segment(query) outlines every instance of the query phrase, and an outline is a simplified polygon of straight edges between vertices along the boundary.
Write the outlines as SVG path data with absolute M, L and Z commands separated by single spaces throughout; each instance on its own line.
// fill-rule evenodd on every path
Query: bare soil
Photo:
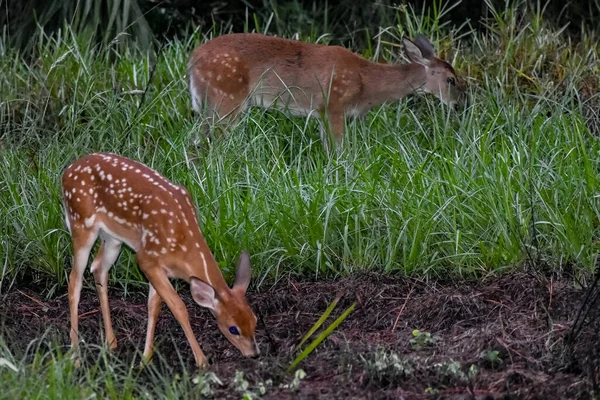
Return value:
M 194 305 L 186 286 L 179 289 L 189 309 L 193 328 L 212 364 L 210 368 L 225 384 L 215 387 L 215 398 L 241 398 L 233 383 L 236 371 L 242 371 L 252 391 L 261 382 L 266 385 L 266 399 L 414 399 L 429 398 L 462 399 L 590 399 L 599 394 L 597 386 L 600 375 L 600 341 L 598 333 L 598 318 L 586 324 L 574 344 L 568 345 L 566 340 L 585 293 L 584 289 L 577 289 L 573 279 L 521 273 L 470 283 L 426 283 L 413 279 L 367 274 L 330 282 L 282 281 L 263 291 L 249 293 L 250 304 L 262 318 L 266 327 L 259 322 L 257 337 L 263 354 L 257 359 L 246 359 L 218 332 L 214 319 L 209 312 Z M 45 333 L 46 340 L 68 344 L 68 300 L 64 291 L 48 300 L 30 284 L 21 284 L 4 294 L 0 311 L 0 332 L 13 352 L 22 354 L 30 342 Z M 138 357 L 143 347 L 146 325 L 146 294 L 141 292 L 127 293 L 113 289 L 110 294 L 113 323 L 119 344 L 116 355 L 126 361 Z M 343 295 L 340 302 L 324 326 L 328 325 L 355 301 L 357 306 L 344 322 L 299 365 L 307 373 L 297 388 L 286 369 L 297 354 L 296 346 L 337 294 Z M 156 334 L 156 349 L 168 364 L 181 367 L 180 356 L 187 370 L 194 371 L 193 358 L 181 328 L 163 304 Z M 102 321 L 95 289 L 83 289 L 80 310 L 80 336 L 89 344 L 101 344 Z M 414 329 L 432 335 L 418 346 L 411 342 Z

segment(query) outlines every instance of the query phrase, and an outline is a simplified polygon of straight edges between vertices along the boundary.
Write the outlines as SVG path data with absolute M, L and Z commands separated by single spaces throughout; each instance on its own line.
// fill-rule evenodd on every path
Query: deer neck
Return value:
M 368 107 L 376 106 L 388 101 L 395 101 L 420 90 L 426 84 L 426 71 L 424 66 L 415 63 L 395 65 L 385 64 L 371 63 L 370 67 L 362 72 L 362 78 L 364 94 L 363 99 L 366 100 Z
M 185 271 L 185 276 L 176 276 L 189 282 L 191 277 L 199 279 L 212 286 L 219 295 L 224 295 L 230 290 L 222 274 L 218 264 L 214 258 L 207 244 L 201 239 L 197 248 L 194 243 L 190 243 L 191 252 L 190 250 L 185 258 L 185 269 L 180 269 Z

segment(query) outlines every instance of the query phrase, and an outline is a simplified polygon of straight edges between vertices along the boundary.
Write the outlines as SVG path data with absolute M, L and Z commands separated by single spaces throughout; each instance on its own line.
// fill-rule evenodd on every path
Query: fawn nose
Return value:
M 255 339 L 252 339 L 253 351 L 249 356 L 249 357 L 254 359 L 259 357 L 260 353 L 260 350 L 257 343 Z

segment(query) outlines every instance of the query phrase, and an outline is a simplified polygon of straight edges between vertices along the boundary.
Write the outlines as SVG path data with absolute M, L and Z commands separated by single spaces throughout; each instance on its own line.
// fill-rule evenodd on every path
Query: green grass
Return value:
M 258 284 L 290 273 L 321 278 L 367 270 L 431 277 L 472 277 L 518 267 L 532 254 L 556 270 L 568 265 L 585 276 L 594 267 L 598 245 L 599 140 L 588 131 L 577 96 L 580 83 L 598 66 L 598 48 L 595 33 L 582 31 L 582 42 L 576 45 L 532 10 L 529 24 L 517 21 L 513 10 L 495 14 L 487 34 L 446 29 L 439 21 L 403 8 L 398 11 L 399 25 L 381 31 L 369 47 L 379 57 L 396 60 L 400 35 L 423 31 L 470 82 L 470 106 L 458 114 L 450 113 L 431 97 L 413 98 L 372 110 L 363 120 L 349 121 L 346 144 L 340 153 L 330 157 L 323 150 L 315 121 L 290 117 L 275 111 L 253 110 L 227 136 L 207 146 L 197 144 L 201 121 L 192 114 L 184 76 L 187 58 L 192 48 L 207 37 L 196 33 L 185 40 L 169 42 L 159 54 L 96 47 L 87 35 L 75 35 L 67 28 L 53 38 L 38 35 L 34 61 L 26 62 L 4 42 L 0 42 L 0 122 L 2 138 L 0 176 L 0 208 L 2 281 L 30 273 L 47 282 L 51 290 L 65 285 L 71 259 L 70 239 L 64 225 L 59 194 L 59 179 L 62 169 L 77 157 L 93 151 L 112 151 L 144 162 L 190 190 L 198 208 L 201 228 L 225 274 L 231 278 L 233 264 L 242 248 L 250 249 Z M 143 281 L 129 252 L 123 254 L 112 272 L 114 285 Z M 152 83 L 148 83 L 152 68 L 156 68 Z
M 158 356 L 151 365 L 146 365 L 143 370 L 139 368 L 140 358 L 124 362 L 105 349 L 84 347 L 83 353 L 87 359 L 79 370 L 74 368 L 70 355 L 54 343 L 46 343 L 43 337 L 37 342 L 31 343 L 26 352 L 18 358 L 11 352 L 6 344 L 0 341 L 0 378 L 3 388 L 0 399 L 91 399 L 96 397 L 106 399 L 144 399 L 167 398 L 171 399 L 184 398 L 190 399 L 203 398 L 214 394 L 214 390 L 224 383 L 213 373 L 199 373 L 195 371 L 188 372 L 183 364 L 171 366 Z

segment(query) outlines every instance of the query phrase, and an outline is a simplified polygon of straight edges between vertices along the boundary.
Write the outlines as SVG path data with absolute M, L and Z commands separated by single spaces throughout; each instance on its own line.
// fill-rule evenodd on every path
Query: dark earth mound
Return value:
M 209 311 L 194 306 L 186 287 L 180 290 L 189 309 L 193 327 L 205 352 L 212 360 L 211 369 L 225 384 L 215 387 L 216 398 L 241 398 L 233 383 L 236 370 L 242 370 L 251 390 L 261 383 L 267 385 L 265 399 L 361 398 L 546 399 L 592 399 L 600 371 L 598 323 L 588 323 L 571 347 L 566 340 L 583 298 L 584 290 L 575 288 L 574 280 L 567 278 L 550 278 L 534 274 L 514 273 L 470 284 L 426 283 L 412 279 L 367 274 L 331 282 L 281 281 L 272 287 L 249 295 L 250 304 L 262 316 L 267 329 L 259 323 L 257 337 L 263 354 L 257 359 L 244 359 L 219 332 Z M 12 352 L 22 354 L 30 342 L 45 333 L 47 339 L 68 345 L 68 300 L 65 292 L 50 300 L 26 285 L 18 285 L 3 295 L 0 311 L 0 331 Z M 126 361 L 138 357 L 143 347 L 146 325 L 146 299 L 144 293 L 129 293 L 126 298 L 122 291 L 111 291 L 110 296 L 113 321 L 119 345 L 116 355 Z M 357 306 L 344 322 L 299 365 L 307 374 L 295 388 L 286 369 L 297 354 L 295 347 L 337 295 L 343 296 L 324 327 L 354 302 Z M 172 366 L 180 365 L 180 356 L 189 370 L 193 371 L 193 357 L 181 329 L 164 305 L 156 331 L 156 350 Z M 80 337 L 89 344 L 101 344 L 102 323 L 97 296 L 93 289 L 83 289 L 80 309 Z

